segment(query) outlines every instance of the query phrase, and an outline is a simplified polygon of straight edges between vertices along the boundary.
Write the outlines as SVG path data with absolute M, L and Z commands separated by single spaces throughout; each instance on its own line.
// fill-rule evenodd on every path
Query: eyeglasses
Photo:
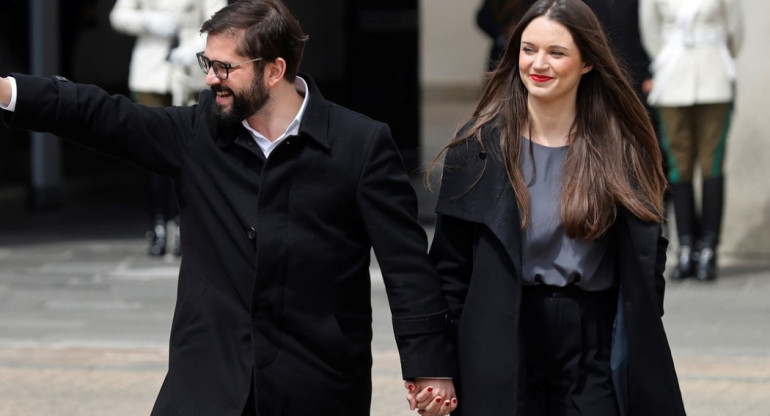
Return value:
M 225 80 L 228 79 L 230 70 L 239 67 L 244 64 L 254 62 L 262 59 L 263 58 L 258 58 L 236 63 L 227 63 L 215 60 L 211 60 L 203 54 L 205 52 L 200 52 L 196 54 L 199 65 L 204 74 L 208 74 L 209 69 L 213 69 L 215 76 L 221 80 Z

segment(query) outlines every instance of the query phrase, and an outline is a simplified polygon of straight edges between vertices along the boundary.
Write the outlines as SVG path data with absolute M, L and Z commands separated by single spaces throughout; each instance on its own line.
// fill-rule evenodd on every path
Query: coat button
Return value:
M 256 230 L 252 227 L 247 230 L 247 235 L 250 240 L 254 240 L 256 238 L 257 234 Z

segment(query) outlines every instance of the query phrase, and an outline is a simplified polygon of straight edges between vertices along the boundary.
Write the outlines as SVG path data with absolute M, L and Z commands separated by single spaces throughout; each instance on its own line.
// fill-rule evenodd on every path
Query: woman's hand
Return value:
M 417 409 L 419 414 L 425 416 L 440 416 L 447 415 L 456 409 L 457 405 L 457 399 L 455 393 L 454 386 L 451 379 L 439 379 L 419 378 L 414 381 L 406 381 L 404 386 L 408 389 L 407 398 L 411 410 Z

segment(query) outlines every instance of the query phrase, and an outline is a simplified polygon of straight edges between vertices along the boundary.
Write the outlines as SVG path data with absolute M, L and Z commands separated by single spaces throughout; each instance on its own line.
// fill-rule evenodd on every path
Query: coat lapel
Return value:
M 435 213 L 455 217 L 463 220 L 484 224 L 502 244 L 511 260 L 517 270 L 521 268 L 521 237 L 518 207 L 501 158 L 497 151 L 485 152 L 476 141 L 470 141 L 451 149 L 447 154 L 440 192 Z M 496 149 L 496 140 L 490 140 L 494 135 L 485 133 L 486 149 Z
M 619 241 L 624 241 L 630 245 L 630 251 L 638 263 L 638 267 L 639 273 L 644 273 L 643 280 L 651 282 L 654 281 L 655 263 L 657 254 L 658 228 L 657 224 L 650 222 L 645 222 L 639 219 L 625 208 L 621 208 L 621 214 L 628 229 L 620 231 L 625 235 L 621 235 Z

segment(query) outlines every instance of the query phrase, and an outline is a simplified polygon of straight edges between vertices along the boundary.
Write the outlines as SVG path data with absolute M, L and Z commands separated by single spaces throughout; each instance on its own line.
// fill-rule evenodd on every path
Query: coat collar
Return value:
M 325 148 L 329 149 L 329 140 L 328 136 L 330 113 L 330 103 L 322 95 L 314 80 L 308 75 L 301 73 L 298 75 L 307 82 L 310 98 L 299 128 L 300 135 L 306 135 L 313 139 Z
M 496 129 L 490 129 L 483 132 L 484 148 L 476 141 L 471 140 L 449 150 L 446 157 L 442 183 L 436 208 L 438 214 L 446 215 L 472 222 L 484 224 L 503 244 L 513 263 L 517 268 L 521 266 L 521 230 L 517 204 L 499 150 L 500 131 Z
M 447 152 L 441 186 L 436 209 L 437 214 L 450 216 L 467 221 L 483 224 L 501 241 L 515 266 L 521 267 L 521 233 L 519 212 L 514 193 L 508 179 L 499 149 L 500 132 L 496 129 L 489 128 L 482 133 L 483 147 L 476 141 L 471 140 L 451 149 Z M 651 273 L 655 271 L 657 243 L 660 228 L 656 223 L 642 221 L 625 208 L 620 206 L 616 226 L 621 225 L 619 243 L 623 245 L 630 244 L 629 251 L 640 261 L 639 270 Z
M 328 137 L 329 123 L 330 103 L 324 98 L 313 79 L 308 75 L 301 73 L 297 75 L 307 82 L 310 97 L 299 127 L 299 135 L 308 137 L 327 149 L 329 148 L 329 141 Z M 238 137 L 242 136 L 251 140 L 247 131 L 240 123 L 236 125 L 220 128 L 219 133 L 216 137 L 217 144 L 222 147 L 227 147 L 232 145 Z M 203 91 L 201 98 L 202 107 L 209 108 L 213 105 L 213 94 L 209 91 Z M 216 124 L 216 120 L 213 119 L 213 115 L 209 114 L 212 119 L 212 123 Z

